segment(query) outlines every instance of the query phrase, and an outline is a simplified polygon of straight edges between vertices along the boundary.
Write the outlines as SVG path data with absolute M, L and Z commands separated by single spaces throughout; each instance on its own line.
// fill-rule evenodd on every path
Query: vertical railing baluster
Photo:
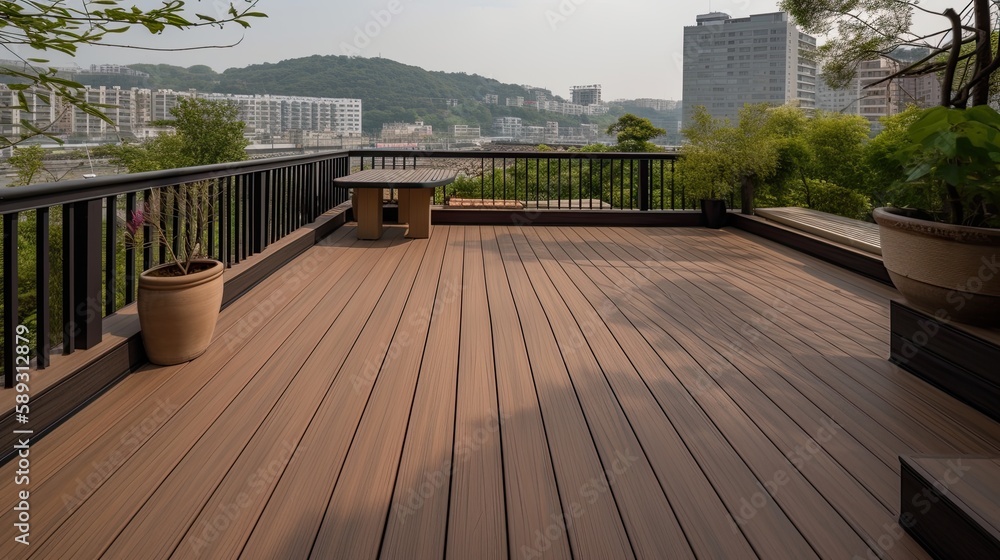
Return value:
M 63 248 L 62 271 L 63 279 L 62 283 L 63 297 L 62 317 L 63 335 L 63 355 L 69 355 L 75 350 L 75 338 L 73 316 L 75 305 L 74 274 L 77 268 L 74 249 L 75 209 L 73 204 L 64 204 L 63 209 L 63 235 L 62 244 Z
M 150 218 L 147 213 L 143 222 L 143 270 L 147 270 L 153 266 L 153 229 L 150 223 Z M 144 212 L 148 212 L 150 207 L 152 195 L 151 188 L 143 191 Z
M 116 303 L 117 295 L 117 219 L 116 211 L 117 196 L 110 196 L 105 199 L 105 216 L 104 220 L 105 238 L 105 268 L 104 272 L 105 280 L 105 301 L 104 312 L 105 316 L 113 314 L 117 309 Z
M 219 179 L 214 179 L 209 182 L 208 190 L 206 194 L 207 206 L 206 210 L 208 214 L 206 222 L 207 234 L 207 246 L 205 252 L 208 257 L 213 258 L 217 258 L 218 254 L 216 247 L 216 234 L 215 229 L 217 226 L 217 209 L 215 203 L 216 202 Z
M 4 388 L 13 388 L 15 384 L 17 333 L 17 327 L 19 323 L 18 295 L 18 231 L 19 217 L 17 212 L 3 214 L 3 233 L 4 237 L 3 252 L 3 324 L 5 336 L 4 343 Z
M 219 199 L 219 257 L 226 267 L 230 267 L 230 251 L 229 246 L 232 236 L 230 230 L 231 225 L 230 214 L 230 186 L 234 177 L 230 176 L 225 178 L 220 186 Z
M 51 275 L 50 207 L 36 209 L 36 306 L 37 310 L 36 321 L 36 365 L 40 370 L 48 367 L 50 363 L 51 341 L 51 314 L 50 291 L 49 287 Z
M 124 304 L 127 305 L 135 301 L 136 279 L 136 253 L 134 244 L 130 242 L 132 240 L 126 240 L 125 247 L 125 271 Z M 125 219 L 130 222 L 134 220 L 136 210 L 137 196 L 135 192 L 130 192 L 126 194 Z
M 182 184 L 172 187 L 173 194 L 171 207 L 172 225 L 171 237 L 174 255 L 181 257 L 181 243 L 183 231 L 182 230 L 181 220 L 182 214 L 186 217 L 186 207 L 182 208 L 182 203 L 186 203 L 186 190 Z M 165 260 L 165 255 L 160 258 Z

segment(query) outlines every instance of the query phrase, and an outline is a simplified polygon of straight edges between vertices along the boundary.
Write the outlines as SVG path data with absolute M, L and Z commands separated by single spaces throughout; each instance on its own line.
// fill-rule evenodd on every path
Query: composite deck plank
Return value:
M 489 306 L 486 297 L 485 271 L 479 227 L 467 227 L 465 233 L 465 252 L 462 295 L 462 318 L 460 334 L 455 430 L 446 554 L 448 558 L 459 560 L 468 558 L 495 559 L 506 558 L 508 553 L 501 442 L 502 427 L 499 423 L 496 380 Z
M 898 470 L 895 466 L 898 450 L 907 447 L 878 424 L 862 414 L 851 414 L 851 409 L 862 413 L 850 402 L 820 383 L 796 383 L 801 367 L 798 363 L 784 364 L 777 360 L 769 361 L 766 352 L 777 356 L 786 351 L 768 338 L 746 330 L 747 324 L 755 324 L 762 330 L 763 317 L 757 322 L 751 318 L 741 326 L 728 313 L 710 318 L 695 314 L 691 310 L 713 305 L 700 300 L 700 305 L 681 305 L 693 322 L 701 325 L 700 334 L 713 330 L 725 332 L 726 324 L 731 330 L 731 336 L 738 337 L 735 343 L 719 347 L 719 351 L 730 360 L 743 364 L 743 371 L 753 371 L 759 368 L 772 368 L 777 375 L 755 375 L 753 380 L 767 395 L 784 396 L 783 409 L 805 427 L 814 424 L 814 419 L 825 415 L 833 419 L 868 448 L 859 453 L 850 445 L 841 449 L 848 441 L 837 438 L 828 445 L 839 449 L 847 460 L 861 462 L 856 467 L 866 467 L 857 471 L 865 474 L 861 480 L 867 479 L 866 485 L 875 492 L 886 507 L 896 508 L 896 495 L 898 483 Z M 663 279 L 657 277 L 655 272 L 647 270 L 637 274 L 622 271 L 635 282 L 651 281 L 666 293 L 676 294 L 683 290 L 685 281 L 677 277 L 672 279 L 674 284 L 664 287 Z M 869 431 L 881 432 L 879 438 L 870 437 Z M 781 308 L 781 312 L 789 314 L 790 308 Z M 806 431 L 812 432 L 818 429 L 814 425 Z M 870 461 L 877 457 L 883 465 Z M 673 276 L 661 269 L 660 274 Z M 726 302 L 730 310 L 734 305 Z M 873 457 L 866 452 L 872 449 Z M 665 305 L 664 312 L 671 311 Z
M 429 241 L 427 250 L 404 306 L 399 322 L 383 362 L 371 360 L 360 374 L 363 378 L 377 376 L 374 388 L 340 474 L 312 552 L 314 558 L 330 558 L 340 555 L 355 559 L 375 558 L 378 554 L 389 509 L 418 374 L 424 353 L 431 317 L 427 311 L 433 307 L 448 237 L 448 227 L 443 227 Z M 355 519 L 354 523 L 341 523 L 344 518 Z
M 333 379 L 332 375 L 319 375 L 303 371 L 302 366 L 341 313 L 351 313 L 347 306 L 355 292 L 338 288 L 328 291 L 324 302 L 309 311 L 295 332 L 296 344 L 282 349 L 271 362 L 269 376 L 276 381 L 294 366 L 295 376 L 227 474 L 191 523 L 173 553 L 172 558 L 182 559 L 194 556 L 210 558 L 236 558 L 254 527 L 280 476 L 292 457 L 310 420 Z M 344 345 L 348 348 L 353 341 L 341 326 L 331 332 L 335 336 L 342 335 Z M 364 285 L 367 274 L 378 274 L 378 269 L 366 268 L 353 287 Z M 221 523 L 226 530 L 216 529 Z M 386 264 L 395 260 L 389 257 Z
M 512 557 L 556 560 L 572 558 L 568 543 L 565 539 L 557 539 L 543 550 L 540 541 L 554 521 L 566 518 L 561 506 L 543 421 L 518 314 L 503 266 L 495 229 L 482 228 L 482 238 L 487 292 L 493 337 L 503 454 L 509 542 L 508 546 Z
M 33 445 L 35 452 L 45 453 L 46 461 L 33 467 L 31 477 L 36 485 L 48 479 L 52 474 L 65 466 L 83 450 L 85 445 L 97 440 L 112 430 L 137 407 L 148 405 L 146 396 L 154 393 L 184 370 L 190 364 L 183 364 L 169 368 L 147 364 L 121 381 L 118 385 L 111 389 L 117 396 L 104 402 L 102 406 L 86 407 L 66 421 L 73 429 L 57 430 Z M 214 340 L 225 340 L 228 344 L 246 336 L 242 329 L 251 319 L 257 323 L 266 323 L 274 314 L 262 315 L 254 298 L 241 298 L 228 307 L 220 316 L 213 335 Z M 319 266 L 311 256 L 301 256 L 288 264 L 288 270 L 299 271 L 291 274 L 285 271 L 265 279 L 255 288 L 259 293 L 287 283 L 282 280 L 295 276 L 296 280 L 294 289 L 288 291 L 288 300 L 298 295 L 305 288 L 307 280 L 317 274 Z M 4 478 L 0 483 L 0 495 L 6 492 L 13 492 L 14 484 L 13 478 Z M 339 230 L 326 241 L 332 242 L 348 234 Z M 308 273 L 303 273 L 303 263 L 308 263 Z M 117 435 L 121 438 L 128 436 L 131 432 L 123 432 Z M 70 356 L 81 356 L 84 352 L 77 352 Z
M 712 362 L 706 369 L 716 372 L 709 380 L 688 378 L 681 380 L 693 398 L 712 419 L 759 480 L 758 486 L 745 489 L 739 504 L 730 504 L 730 507 L 751 504 L 746 513 L 741 509 L 738 524 L 752 524 L 757 514 L 754 502 L 774 500 L 796 524 L 798 528 L 819 556 L 830 558 L 849 558 L 856 554 L 865 554 L 869 547 L 842 516 L 794 465 L 794 456 L 785 456 L 798 444 L 805 445 L 810 436 L 796 427 L 784 436 L 795 443 L 778 447 L 772 440 L 767 428 L 758 425 L 761 419 L 756 407 L 767 406 L 766 398 L 753 403 L 737 402 L 741 395 L 733 395 L 725 385 L 737 377 L 732 366 L 720 365 L 718 353 L 700 338 L 692 335 L 684 323 L 656 313 L 643 317 L 630 308 L 639 306 L 648 298 L 642 291 L 626 292 L 628 280 L 619 276 L 617 267 L 608 266 L 598 267 L 585 262 L 585 268 L 602 289 L 625 300 L 624 308 L 632 315 L 632 320 L 647 320 L 658 326 L 662 334 L 645 332 L 644 336 L 652 335 L 651 344 L 663 344 L 663 334 L 672 337 L 699 363 Z M 807 510 L 811 514 L 808 523 L 799 521 Z M 595 251 L 591 257 L 599 261 L 603 257 Z M 780 477 L 781 484 L 773 482 Z
M 638 360 L 639 356 L 627 356 L 606 318 L 614 304 L 595 288 L 578 267 L 561 268 L 560 264 L 568 260 L 557 244 L 547 245 L 548 235 L 535 231 L 525 231 L 529 244 L 554 286 L 560 286 L 559 292 L 579 325 L 586 325 L 586 337 L 638 439 L 671 505 L 686 539 L 697 558 L 757 558 L 751 546 L 740 533 L 722 542 L 715 536 L 731 531 L 730 515 L 688 449 L 644 382 L 632 360 Z M 647 348 L 646 358 L 656 358 L 644 362 L 651 372 L 662 372 L 664 364 Z M 633 333 L 619 331 L 617 335 L 626 336 Z M 677 533 L 665 537 L 678 539 Z M 673 543 L 683 549 L 684 543 Z M 625 318 L 612 316 L 612 320 Z M 654 515 L 658 523 L 664 523 Z
M 638 311 L 643 303 L 630 294 L 602 289 L 592 280 L 595 301 L 602 298 L 609 303 L 598 308 L 610 315 L 609 325 L 616 329 L 616 337 L 628 350 L 629 357 L 649 366 L 638 369 L 663 410 L 667 411 L 682 438 L 720 498 L 728 508 L 728 519 L 732 520 L 726 534 L 744 534 L 761 558 L 811 558 L 816 554 L 787 515 L 773 499 L 748 507 L 754 523 L 737 525 L 735 519 L 740 516 L 748 492 L 756 492 L 761 483 L 694 397 L 701 389 L 700 381 L 709 379 L 709 375 L 696 360 L 664 331 L 653 325 Z M 580 269 L 582 273 L 592 279 L 599 275 L 598 261 L 592 262 L 582 253 L 588 248 L 569 241 L 563 231 L 551 229 L 552 234 L 568 256 L 567 263 Z M 694 389 L 690 389 L 690 380 L 695 380 Z
M 224 310 L 221 321 L 231 326 L 215 337 L 215 342 L 197 362 L 148 370 L 138 374 L 153 376 L 165 375 L 171 378 L 169 383 L 162 384 L 159 392 L 151 395 L 144 393 L 123 396 L 122 391 L 140 389 L 145 386 L 120 385 L 100 398 L 104 403 L 132 397 L 142 403 L 122 417 L 100 417 L 96 420 L 118 425 L 98 439 L 88 441 L 71 438 L 73 446 L 80 448 L 78 455 L 40 485 L 36 495 L 53 497 L 52 501 L 45 500 L 36 511 L 39 516 L 33 527 L 34 541 L 41 545 L 55 528 L 59 527 L 81 508 L 81 502 L 88 501 L 136 453 L 149 451 L 149 441 L 155 437 L 166 443 L 197 434 L 171 434 L 175 417 L 194 399 L 204 399 L 203 394 L 224 387 L 228 390 L 238 390 L 219 371 L 230 362 L 254 358 L 254 352 L 242 352 L 252 340 L 238 331 L 248 318 L 241 314 L 256 307 L 248 301 Z M 253 320 L 280 328 L 301 320 L 300 309 L 294 309 L 269 316 L 255 316 Z M 266 351 L 268 344 L 279 347 L 285 337 L 269 334 L 264 346 L 253 346 L 255 350 Z M 63 498 L 79 494 L 82 479 L 85 492 L 85 497 L 67 503 Z M 301 295 L 307 283 L 303 282 L 288 291 L 289 296 Z M 66 424 L 66 430 L 73 434 L 79 423 L 72 419 Z M 26 551 L 18 548 L 16 554 L 23 555 Z M 43 440 L 38 444 L 42 450 L 46 445 Z M 10 543 L 4 542 L 0 547 L 5 547 Z M 4 550 L 2 554 L 15 554 Z
M 845 316 L 844 311 L 848 311 L 857 318 L 856 327 L 877 339 L 883 336 L 888 326 L 888 317 L 885 311 L 884 303 L 887 299 L 896 295 L 896 291 L 891 287 L 869 280 L 867 286 L 859 283 L 849 284 L 838 282 L 836 277 L 826 275 L 819 271 L 808 271 L 800 267 L 789 266 L 781 260 L 779 253 L 760 246 L 756 251 L 760 256 L 757 263 L 745 272 L 753 272 L 766 283 L 773 284 L 778 287 L 793 286 L 806 296 L 806 300 L 822 306 L 838 316 Z M 728 235 L 718 240 L 721 248 L 739 249 L 747 244 L 747 240 L 737 235 Z M 744 272 L 743 267 L 734 267 L 735 272 Z
M 454 436 L 454 426 L 459 347 L 457 334 L 461 327 L 461 304 L 464 249 L 464 228 L 440 228 L 434 233 L 438 237 L 445 231 L 449 234 L 434 306 L 425 311 L 431 322 L 424 349 L 425 357 L 421 365 L 398 469 L 391 506 L 381 550 L 381 557 L 388 560 L 406 558 L 435 560 L 443 558 L 448 518 L 449 492 Z
M 604 484 L 606 475 L 555 337 L 510 236 L 506 231 L 498 230 L 497 238 L 504 266 L 522 325 L 528 356 L 534 376 L 540 407 L 553 459 L 564 517 L 548 526 L 534 551 L 545 550 L 554 541 L 568 538 L 574 559 L 623 559 L 635 557 L 614 496 Z
M 968 413 L 969 408 L 882 359 L 849 356 L 830 350 L 830 344 L 819 337 L 806 335 L 809 331 L 793 325 L 791 319 L 771 312 L 778 300 L 762 301 L 757 312 L 750 306 L 755 298 L 733 290 L 715 274 L 691 272 L 687 258 L 674 258 L 650 269 L 675 284 L 686 284 L 708 298 L 706 308 L 720 306 L 728 311 L 716 315 L 717 321 L 735 322 L 734 329 L 749 336 L 742 349 L 765 347 L 778 348 L 770 355 L 784 363 L 795 374 L 819 381 L 820 390 L 832 398 L 845 398 L 877 421 L 877 426 L 890 430 L 906 444 L 906 448 L 925 453 L 950 451 L 952 435 L 924 431 L 921 422 L 957 422 L 944 415 L 925 415 L 921 403 L 947 409 L 959 420 Z M 998 427 L 986 418 L 973 415 L 972 420 L 987 432 Z M 982 440 L 978 432 L 958 435 L 960 439 L 973 438 L 973 449 L 981 450 L 977 443 Z M 886 463 L 899 468 L 893 452 L 883 458 Z M 857 371 L 858 367 L 871 373 L 862 375 Z M 962 428 L 956 425 L 951 431 L 963 432 Z M 840 356 L 836 361 L 830 361 L 829 355 Z M 656 246 L 651 251 L 662 255 Z
M 325 297 L 297 325 L 283 345 L 259 368 L 260 372 L 244 389 L 150 497 L 104 554 L 110 558 L 123 557 L 167 558 L 176 552 L 197 556 L 236 525 L 245 525 L 256 517 L 248 514 L 256 504 L 251 500 L 240 500 L 237 493 L 231 499 L 204 507 L 207 499 L 226 479 L 247 481 L 244 492 L 261 494 L 291 458 L 297 440 L 328 384 L 322 377 L 303 375 L 300 370 L 333 322 L 333 318 L 349 304 L 353 291 L 331 289 L 334 285 L 324 278 L 310 287 Z M 221 531 L 212 524 L 225 521 L 226 530 Z M 199 528 L 196 520 L 199 514 L 207 518 Z M 354 288 L 361 285 L 361 278 L 355 274 Z M 193 533 L 187 540 L 182 539 L 193 527 Z M 281 296 L 280 290 L 271 296 Z
M 801 280 L 820 279 L 823 285 L 828 285 L 832 291 L 842 290 L 846 293 L 854 293 L 860 296 L 860 303 L 881 317 L 888 324 L 889 314 L 888 309 L 877 305 L 879 299 L 895 297 L 898 293 L 893 287 L 860 275 L 852 274 L 843 274 L 844 270 L 834 264 L 810 257 L 778 243 L 735 228 L 725 230 L 734 237 L 734 244 L 752 243 L 757 245 L 757 250 L 766 252 L 766 258 L 776 266 L 779 266 Z
M 222 417 L 249 385 L 266 385 L 268 380 L 261 375 L 261 367 L 278 351 L 285 347 L 289 331 L 277 335 L 271 332 L 263 341 L 261 336 L 255 337 L 254 352 L 239 352 L 220 369 L 210 385 L 203 389 L 180 410 L 109 479 L 109 483 L 101 486 L 60 529 L 60 538 L 48 540 L 35 551 L 38 558 L 60 557 L 67 554 L 87 558 L 100 556 L 150 497 L 192 449 L 198 447 L 204 435 Z M 228 449 L 212 447 L 201 460 L 212 462 Z M 112 533 L 97 529 L 106 525 L 120 528 Z M 295 318 L 300 323 L 305 309 L 296 309 Z M 149 554 L 163 554 L 164 550 L 150 550 Z M 176 515 L 176 521 L 183 521 L 183 515 Z M 108 558 L 132 556 L 117 556 L 109 553 Z
M 520 230 L 509 233 L 554 333 L 601 458 L 610 488 L 618 502 L 624 524 L 636 556 L 642 558 L 693 558 L 694 554 L 665 495 L 651 490 L 660 486 L 656 476 L 590 345 L 589 332 L 592 325 L 585 323 L 588 333 L 584 332 L 559 294 L 563 291 L 574 289 L 569 282 L 554 284 L 545 271 Z
M 764 336 L 764 317 L 744 323 L 728 311 L 709 317 L 688 312 L 687 316 L 702 327 L 698 332 L 714 331 L 728 340 L 726 345 L 719 346 L 726 356 L 737 355 L 744 360 L 751 360 L 754 367 L 767 367 L 780 374 L 775 376 L 757 376 L 756 382 L 762 386 L 767 393 L 788 394 L 793 405 L 789 411 L 795 411 L 813 404 L 865 444 L 880 461 L 892 471 L 887 473 L 875 465 L 870 465 L 865 474 L 881 476 L 887 487 L 894 487 L 898 478 L 897 450 L 906 446 L 883 426 L 871 420 L 851 401 L 817 381 L 811 383 L 799 381 L 801 364 L 787 357 L 787 350 L 776 342 Z M 621 271 L 634 283 L 644 284 L 649 281 L 665 298 L 669 295 L 675 305 L 667 305 L 665 299 L 660 307 L 666 311 L 675 306 L 684 310 L 711 309 L 719 304 L 703 289 L 665 267 Z M 778 301 L 773 311 L 789 312 L 790 308 Z M 895 499 L 885 495 L 885 504 L 894 503 Z M 794 398 L 796 391 L 807 398 L 801 400 Z M 632 250 L 639 250 L 641 244 L 636 244 Z M 629 239 L 627 232 L 623 232 L 624 239 Z
M 405 252 L 400 260 L 381 259 L 379 273 L 372 273 L 330 330 L 311 354 L 302 369 L 302 375 L 334 377 L 317 410 L 310 420 L 291 460 L 285 468 L 241 553 L 241 558 L 285 558 L 290 560 L 309 557 L 328 509 L 336 481 L 376 380 L 363 374 L 367 363 L 383 361 L 426 247 L 426 241 L 403 242 L 395 247 Z M 349 517 L 330 521 L 354 526 L 369 522 L 356 517 L 373 515 L 368 511 L 356 511 Z
M 893 478 L 893 470 L 886 466 L 872 470 L 870 466 L 858 462 L 859 450 L 862 457 L 868 453 L 863 447 L 859 449 L 853 440 L 834 436 L 824 446 L 847 470 L 868 474 L 882 472 L 885 476 L 880 480 L 869 480 L 866 486 L 877 495 L 881 494 L 881 508 L 869 501 L 863 493 L 859 493 L 853 478 L 845 477 L 839 464 L 831 460 L 830 456 L 817 452 L 808 455 L 809 460 L 803 465 L 814 474 L 809 479 L 834 503 L 843 500 L 836 509 L 851 512 L 846 516 L 857 528 L 876 526 L 880 523 L 887 523 L 889 527 L 894 523 L 898 484 Z M 807 410 L 795 414 L 797 409 L 796 403 L 809 403 L 800 398 L 781 403 L 784 413 L 780 413 L 765 401 L 761 401 L 763 406 L 756 406 L 755 420 L 776 440 L 785 439 L 784 447 L 789 450 L 802 445 L 796 445 L 794 440 L 787 440 L 787 434 L 793 432 L 783 415 L 794 414 L 807 433 L 816 433 L 817 425 L 809 427 L 811 411 Z M 920 549 L 912 539 L 904 539 L 888 554 L 893 555 L 901 553 L 912 554 Z M 750 392 L 747 387 L 737 387 L 730 392 L 745 409 L 753 405 L 742 402 Z M 743 355 L 738 353 L 727 356 L 746 372 L 755 371 L 754 364 L 741 365 Z M 770 390 L 765 392 L 772 399 L 779 397 L 783 392 Z M 868 539 L 874 541 L 881 537 L 881 533 L 863 535 Z M 762 377 L 769 380 L 780 378 L 774 374 Z M 724 379 L 740 381 L 740 377 L 729 377 Z M 831 487 L 827 481 L 841 481 Z M 848 510 L 847 505 L 856 504 L 855 508 Z M 803 473 L 809 475 L 804 468 Z
M 994 453 L 998 449 L 978 435 L 971 434 L 953 418 L 924 414 L 919 407 L 906 405 L 914 399 L 952 408 L 960 419 L 968 408 L 951 398 L 942 398 L 941 392 L 915 377 L 899 370 L 884 360 L 865 352 L 850 354 L 839 349 L 828 339 L 844 342 L 842 337 L 808 316 L 800 313 L 769 313 L 773 302 L 769 296 L 755 297 L 759 292 L 753 284 L 738 282 L 742 289 L 736 289 L 731 282 L 714 282 L 721 272 L 713 263 L 692 264 L 689 258 L 675 261 L 677 272 L 690 278 L 707 291 L 735 315 L 752 324 L 764 326 L 764 336 L 773 338 L 789 349 L 803 349 L 795 354 L 809 372 L 832 372 L 822 378 L 835 389 L 842 391 L 848 398 L 871 402 L 874 413 L 891 413 L 898 426 L 897 433 L 909 436 L 908 442 L 918 453 L 932 453 L 950 451 L 952 445 L 960 444 L 978 453 Z M 894 375 L 878 375 L 887 370 L 893 371 Z M 832 370 L 842 372 L 838 376 Z M 886 420 L 885 426 L 893 426 Z

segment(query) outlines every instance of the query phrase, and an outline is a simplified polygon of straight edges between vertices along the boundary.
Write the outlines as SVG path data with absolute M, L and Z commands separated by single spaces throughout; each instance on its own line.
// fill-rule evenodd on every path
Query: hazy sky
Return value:
M 135 44 L 173 47 L 234 42 L 242 38 L 242 43 L 232 48 L 177 52 L 156 52 L 103 48 L 82 49 L 74 62 L 82 66 L 102 62 L 125 64 L 140 62 L 181 65 L 207 64 L 216 70 L 313 55 L 350 54 L 367 57 L 383 57 L 430 70 L 475 73 L 507 82 L 546 87 L 565 97 L 572 85 L 602 84 L 604 99 L 645 97 L 679 99 L 682 91 L 681 54 L 684 25 L 693 25 L 697 14 L 720 10 L 734 17 L 777 11 L 776 0 L 442 0 L 359 0 L 333 3 L 328 0 L 261 0 L 257 8 L 270 16 L 256 21 L 245 33 L 238 26 L 173 33 L 154 38 L 135 33 L 113 38 Z M 201 13 L 218 14 L 228 3 L 212 0 L 188 3 Z M 946 0 L 924 0 L 921 5 L 933 9 L 966 5 Z M 138 7 L 150 7 L 158 2 L 136 0 Z M 52 56 L 54 63 L 68 61 Z

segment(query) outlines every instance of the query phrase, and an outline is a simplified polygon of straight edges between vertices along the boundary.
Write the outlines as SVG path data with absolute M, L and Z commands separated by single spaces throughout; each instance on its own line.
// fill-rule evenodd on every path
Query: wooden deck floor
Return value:
M 223 311 L 212 348 L 192 364 L 140 370 L 31 447 L 31 546 L 0 542 L 0 559 L 313 558 L 577 558 L 927 558 L 921 548 L 896 525 L 899 503 L 899 453 L 998 454 L 1000 426 L 886 362 L 889 288 L 738 231 L 693 229 L 436 227 L 429 240 L 404 240 L 396 227 L 378 241 L 357 241 L 352 227 L 343 228 Z M 14 463 L 0 468 L 0 496 L 14 496 Z M 15 512 L 7 508 L 1 524 L 11 530 Z

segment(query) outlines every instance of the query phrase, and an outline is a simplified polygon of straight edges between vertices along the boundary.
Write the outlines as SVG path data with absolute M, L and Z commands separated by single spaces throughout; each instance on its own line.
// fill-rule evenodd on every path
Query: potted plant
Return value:
M 916 208 L 877 208 L 872 215 L 880 227 L 883 261 L 896 287 L 908 302 L 941 317 L 972 324 L 991 326 L 1000 325 L 1000 272 L 997 268 L 1000 254 L 1000 132 L 1000 114 L 985 104 L 967 109 L 936 107 L 927 111 L 908 128 L 908 142 L 896 154 L 907 175 L 893 193 L 897 204 Z
M 211 209 L 207 182 L 202 182 L 155 193 L 150 202 L 141 209 L 131 213 L 125 223 L 126 241 L 135 244 L 152 243 L 164 247 L 169 258 L 166 262 L 142 272 L 139 278 L 137 305 L 143 343 L 149 362 L 160 365 L 171 365 L 191 360 L 204 353 L 211 341 L 221 307 L 223 291 L 223 263 L 205 257 L 203 250 Z M 181 229 L 170 233 L 180 239 L 180 251 L 175 253 L 171 239 L 162 228 L 176 216 Z

